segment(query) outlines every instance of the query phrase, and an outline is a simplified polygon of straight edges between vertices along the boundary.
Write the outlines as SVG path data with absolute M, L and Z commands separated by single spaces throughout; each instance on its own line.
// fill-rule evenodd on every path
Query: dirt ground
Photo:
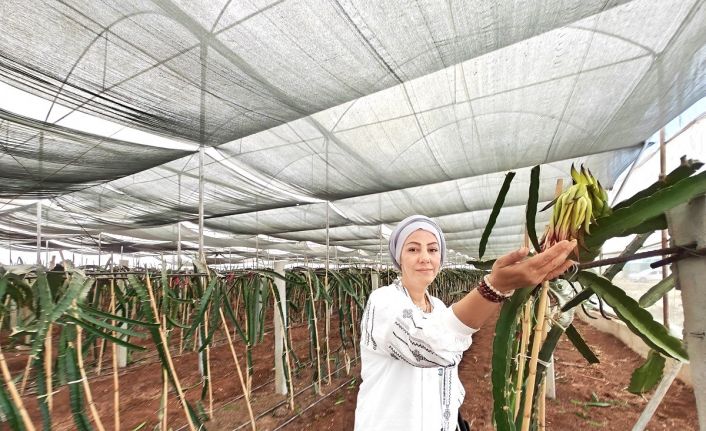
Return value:
M 576 322 L 576 326 L 601 360 L 600 364 L 589 366 L 568 341 L 563 338 L 555 352 L 557 399 L 547 401 L 547 429 L 552 430 L 572 430 L 585 429 L 630 430 L 647 403 L 647 399 L 626 392 L 632 370 L 642 363 L 640 357 L 610 335 L 602 333 L 581 322 Z M 317 395 L 311 386 L 312 376 L 311 368 L 304 369 L 294 378 L 295 410 L 291 411 L 284 396 L 273 394 L 272 334 L 268 332 L 263 343 L 255 347 L 252 404 L 258 430 L 286 429 L 345 430 L 353 429 L 359 367 L 355 363 L 347 376 L 342 354 L 331 360 L 332 382 L 321 387 L 324 397 Z M 147 358 L 120 372 L 120 414 L 122 430 L 151 429 L 158 424 L 159 401 L 162 387 L 161 371 L 154 359 Z M 490 362 L 493 322 L 489 324 L 475 335 L 473 347 L 465 354 L 460 367 L 460 375 L 468 393 L 461 411 L 474 430 L 491 430 Z M 210 352 L 214 385 L 214 418 L 205 424 L 209 430 L 225 430 L 250 429 L 249 417 L 230 349 L 224 342 Z M 648 430 L 694 430 L 698 429 L 693 391 L 680 382 L 675 381 L 650 424 Z M 106 354 L 104 370 L 101 376 L 90 376 L 91 390 L 102 421 L 108 431 L 114 429 L 112 377 Z M 177 373 L 189 399 L 194 403 L 200 398 L 201 388 L 196 353 L 188 352 L 174 357 Z M 61 387 L 54 397 L 53 430 L 62 431 L 75 429 L 71 416 L 66 387 Z M 170 390 L 168 421 L 170 429 L 187 429 L 185 417 L 174 390 Z M 302 361 L 308 361 L 308 335 L 306 326 L 299 325 L 292 330 L 293 345 Z M 15 373 L 25 365 L 26 351 L 4 351 L 5 355 Z M 35 398 L 30 391 L 24 398 L 35 424 L 41 426 Z M 597 398 L 601 402 L 609 403 L 610 407 L 592 407 L 589 403 Z M 243 344 L 235 343 L 239 358 L 243 362 Z M 204 403 L 208 409 L 208 397 Z
M 626 391 L 632 371 L 644 361 L 639 356 L 611 335 L 603 333 L 580 321 L 576 321 L 575 325 L 600 359 L 601 364 L 589 365 L 568 341 L 563 336 L 555 353 L 557 399 L 547 401 L 547 429 L 564 431 L 571 430 L 631 430 L 649 400 Z M 476 334 L 471 349 L 466 353 L 460 366 L 460 377 L 465 386 L 467 395 L 461 411 L 473 430 L 482 431 L 492 431 L 492 402 L 490 382 L 490 364 L 493 324 L 489 324 Z M 348 430 L 353 429 L 358 377 L 353 385 L 349 385 L 306 412 L 282 429 Z M 647 430 L 698 430 L 693 390 L 679 381 L 675 380 L 653 418 L 648 425 Z M 610 407 L 590 407 L 594 396 L 602 402 L 609 403 Z

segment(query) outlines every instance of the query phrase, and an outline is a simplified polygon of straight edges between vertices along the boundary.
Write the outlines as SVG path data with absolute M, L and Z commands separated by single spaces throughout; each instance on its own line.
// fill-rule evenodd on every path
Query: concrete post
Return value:
M 370 290 L 375 290 L 379 287 L 380 281 L 380 273 L 379 273 L 375 271 L 371 271 L 371 283 L 372 289 Z
M 681 286 L 681 291 L 684 314 L 684 339 L 689 357 L 698 417 L 701 431 L 706 431 L 706 315 L 703 311 L 706 307 L 706 297 L 703 293 L 703 278 L 706 273 L 706 257 L 694 256 L 678 261 L 673 266 L 673 271 L 676 276 L 677 286 Z M 697 242 L 697 248 L 706 247 L 706 196 L 700 196 L 667 212 L 668 227 L 672 238 L 672 245 L 677 246 Z
M 288 392 L 285 373 L 284 362 L 284 342 L 286 334 L 287 317 L 286 300 L 286 284 L 283 279 L 275 278 L 275 286 L 281 300 L 280 303 L 284 320 L 280 317 L 280 313 L 275 308 L 274 317 L 274 329 L 275 351 L 274 359 L 275 365 L 275 393 L 286 395 Z M 274 271 L 282 276 L 285 275 L 285 261 L 278 261 L 274 263 Z

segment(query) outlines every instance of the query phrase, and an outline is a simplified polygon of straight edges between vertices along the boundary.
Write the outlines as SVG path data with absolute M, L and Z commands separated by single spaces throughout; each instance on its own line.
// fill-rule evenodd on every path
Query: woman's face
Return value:
M 441 258 L 441 250 L 436 238 L 433 234 L 425 230 L 416 230 L 405 239 L 400 258 L 400 266 L 402 274 L 402 280 L 405 285 L 409 287 L 426 287 L 433 281 L 439 270 Z

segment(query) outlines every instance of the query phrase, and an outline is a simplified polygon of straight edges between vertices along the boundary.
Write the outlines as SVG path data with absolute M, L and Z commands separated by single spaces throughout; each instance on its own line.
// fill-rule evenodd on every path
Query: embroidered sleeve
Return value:
M 404 361 L 415 367 L 448 367 L 456 365 L 460 361 L 463 352 L 471 346 L 472 334 L 477 331 L 466 326 L 458 319 L 450 308 L 446 308 L 441 311 L 426 315 L 416 308 L 404 306 L 409 303 L 396 295 L 394 291 L 385 291 L 381 288 L 370 295 L 361 323 L 361 345 L 378 353 L 388 355 L 398 360 Z

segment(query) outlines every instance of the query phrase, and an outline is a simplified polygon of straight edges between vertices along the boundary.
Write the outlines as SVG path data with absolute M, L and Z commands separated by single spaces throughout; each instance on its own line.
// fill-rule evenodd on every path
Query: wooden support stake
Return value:
M 519 412 L 522 387 L 522 383 L 524 379 L 524 374 L 526 359 L 527 349 L 529 341 L 529 335 L 531 323 L 532 303 L 531 298 L 525 303 L 522 315 L 521 325 L 522 329 L 521 340 L 518 358 L 518 372 L 516 384 L 516 401 L 514 411 L 514 417 L 516 418 Z
M 327 377 L 327 385 L 330 385 L 332 380 L 331 364 L 330 351 L 330 341 L 329 343 L 330 335 L 331 311 L 331 305 L 325 303 L 324 300 L 325 310 L 325 333 L 326 355 Z
M 532 344 L 531 355 L 528 367 L 528 377 L 525 389 L 525 399 L 521 431 L 528 431 L 530 426 L 534 391 L 534 385 L 536 378 L 536 374 L 539 352 L 542 342 L 542 337 L 544 332 L 545 318 L 548 297 L 549 281 L 544 281 L 542 285 L 537 308 L 536 324 L 534 330 L 534 336 Z M 557 197 L 561 194 L 563 187 L 563 179 L 558 179 L 556 184 L 555 195 Z
M 20 392 L 21 396 L 24 396 L 24 394 L 30 373 L 32 359 L 33 359 L 31 355 L 27 357 L 27 361 L 24 372 L 20 388 Z
M 546 427 L 546 401 L 547 375 L 550 368 L 546 366 L 544 379 L 540 387 L 540 394 L 538 402 L 539 430 L 540 431 L 545 431 Z M 548 334 L 548 330 L 549 326 L 548 323 L 549 304 L 547 304 L 547 314 L 545 317 L 545 322 L 543 326 L 542 343 L 543 344 Z
M 186 399 L 174 367 L 164 331 L 161 322 L 158 330 L 168 364 L 169 369 L 173 377 L 174 383 L 178 396 L 183 408 L 189 426 L 192 431 L 197 431 L 188 409 Z M 159 315 L 152 289 L 151 281 L 148 275 L 145 279 L 152 309 L 155 318 L 159 323 Z
M 521 431 L 525 431 L 529 430 L 530 423 L 531 419 L 532 403 L 534 392 L 534 384 L 536 377 L 539 351 L 542 343 L 542 334 L 544 330 L 545 313 L 549 286 L 549 282 L 545 281 L 542 285 L 538 306 L 537 322 L 535 326 L 530 360 L 528 368 L 529 372 L 527 382 L 525 388 L 525 399 Z
M 102 363 L 106 344 L 106 340 L 102 339 L 100 342 L 99 354 L 98 355 L 96 367 L 96 375 L 100 377 L 102 367 Z
M 45 382 L 47 393 L 47 404 L 50 415 L 53 408 L 53 395 L 52 366 L 52 324 L 50 324 L 48 328 L 47 335 L 45 341 L 45 354 L 44 358 L 45 378 Z
M 76 328 L 77 332 L 76 345 L 78 364 L 81 379 L 88 405 L 94 420 L 99 431 L 106 431 L 103 425 L 94 402 L 91 391 L 85 371 L 82 355 L 82 328 L 77 325 Z
M 118 352 L 117 344 L 111 342 L 112 356 L 113 378 L 113 391 L 114 413 L 114 427 L 115 431 L 120 431 L 119 398 Z M 111 280 L 111 290 L 110 313 L 114 315 L 116 311 L 115 296 L 115 291 L 114 280 Z M 111 320 L 111 324 L 115 327 L 116 321 L 115 320 Z M 115 336 L 117 335 L 114 330 L 111 335 Z
M 234 360 L 246 403 L 251 422 L 252 431 L 256 431 L 256 426 L 249 395 L 243 376 L 241 368 L 238 359 L 228 328 L 228 326 L 221 308 L 219 308 L 219 312 L 224 329 L 232 355 Z
M 524 378 L 524 374 L 526 359 L 527 349 L 529 341 L 529 335 L 531 324 L 532 305 L 533 303 L 531 296 L 530 296 L 524 306 L 521 316 L 521 337 L 518 355 L 518 369 L 515 393 L 514 418 L 516 419 L 519 412 L 521 396 L 522 386 Z M 523 243 L 523 247 L 529 247 L 529 238 L 526 226 Z
M 313 283 L 311 273 L 308 271 L 306 271 L 310 293 L 310 297 L 312 302 L 312 310 L 314 329 L 314 338 L 316 354 L 317 370 L 317 381 L 315 387 L 315 392 L 320 395 L 322 394 L 321 390 L 321 386 L 322 374 L 321 376 L 322 369 L 320 361 L 321 347 L 320 348 L 316 311 L 315 302 L 315 298 L 313 290 Z
M 162 391 L 162 409 L 161 416 L 162 414 L 161 427 L 161 431 L 168 431 L 168 403 L 169 399 L 168 394 L 169 390 L 168 385 L 168 377 L 167 370 L 163 368 L 162 371 L 163 384 Z M 162 316 L 162 324 L 166 329 L 166 316 Z
M 213 398 L 211 373 L 210 360 L 210 347 L 207 343 L 205 350 L 206 360 L 206 378 L 208 386 L 209 406 L 209 418 L 213 418 Z M 209 326 L 208 327 L 209 312 L 207 309 L 204 316 L 204 331 L 207 340 L 208 336 Z
M 0 348 L 0 369 L 2 372 L 4 381 L 12 399 L 19 412 L 25 427 L 28 431 L 36 431 L 30 418 L 13 381 L 4 356 Z

